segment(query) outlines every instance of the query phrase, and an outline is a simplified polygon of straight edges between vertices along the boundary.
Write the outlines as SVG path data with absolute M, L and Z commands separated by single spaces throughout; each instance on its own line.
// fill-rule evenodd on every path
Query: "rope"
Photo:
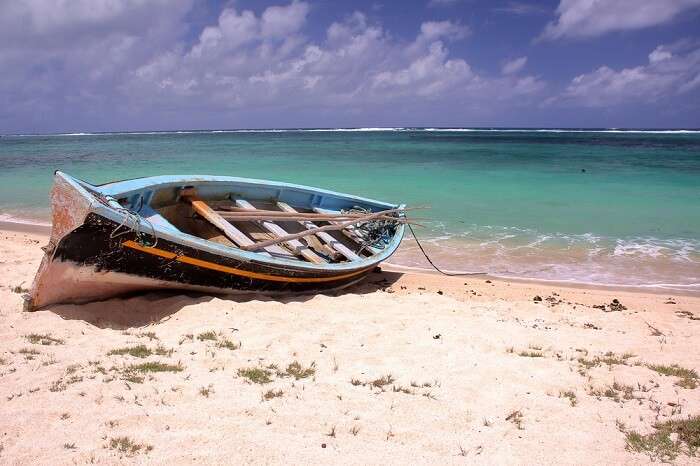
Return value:
M 358 253 L 359 254 L 368 247 L 376 247 L 382 250 L 394 235 L 398 221 L 376 219 L 357 224 L 353 227 L 353 231 L 362 241 L 362 245 Z M 345 209 L 341 210 L 342 214 L 356 213 L 363 214 L 371 214 L 373 211 L 357 206 L 350 209 Z
M 110 199 L 100 193 L 95 193 L 95 196 L 103 205 L 120 213 L 124 216 L 123 219 L 118 226 L 114 228 L 110 234 L 110 239 L 113 239 L 133 231 L 136 241 L 143 246 L 154 247 L 158 244 L 158 238 L 153 223 L 149 220 L 143 217 L 136 211 L 123 207 L 115 207 L 109 203 Z M 151 228 L 151 235 L 155 240 L 150 244 L 146 241 L 144 233 L 141 230 L 141 220 Z M 143 198 L 140 198 L 140 204 L 138 210 L 140 211 L 143 206 Z M 115 204 L 118 201 L 114 200 Z M 125 231 L 119 231 L 123 229 Z
M 406 223 L 410 230 L 417 245 L 427 261 L 436 271 L 446 276 L 464 276 L 483 275 L 487 275 L 487 272 L 461 272 L 457 273 L 445 272 L 435 265 L 424 249 L 413 230 L 410 223 Z
M 390 220 L 373 220 L 355 226 L 354 230 L 363 241 L 361 251 L 370 246 L 383 248 L 394 234 L 398 223 Z M 487 275 L 487 272 L 465 272 L 455 273 L 443 271 L 434 263 L 425 250 L 414 232 L 410 223 L 406 222 L 419 249 L 433 269 L 446 276 L 464 276 Z M 340 211 L 344 214 L 349 213 L 369 213 L 370 210 L 356 206 L 350 209 Z

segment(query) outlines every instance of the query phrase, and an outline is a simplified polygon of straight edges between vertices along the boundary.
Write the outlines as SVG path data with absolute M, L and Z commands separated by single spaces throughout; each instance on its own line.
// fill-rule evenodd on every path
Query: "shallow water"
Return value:
M 431 209 L 415 213 L 427 227 L 415 230 L 436 262 L 448 269 L 487 271 L 498 275 L 607 284 L 668 285 L 700 289 L 700 131 L 690 131 L 399 129 L 366 130 L 216 131 L 6 136 L 0 137 L 0 218 L 17 217 L 48 220 L 48 192 L 53 171 L 59 169 L 93 183 L 158 174 L 218 174 L 279 180 L 310 185 L 411 205 L 431 205 Z M 408 265 L 426 266 L 415 252 L 415 245 L 409 242 L 392 261 Z

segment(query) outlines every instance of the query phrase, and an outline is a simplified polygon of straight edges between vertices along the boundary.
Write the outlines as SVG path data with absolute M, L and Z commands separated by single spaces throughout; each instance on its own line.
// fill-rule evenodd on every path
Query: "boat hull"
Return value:
M 198 183 L 199 189 L 206 192 L 243 192 L 252 199 L 286 196 L 286 201 L 338 208 L 343 205 L 366 204 L 378 209 L 391 208 L 389 204 L 301 186 L 227 177 L 152 177 L 95 186 L 56 171 L 51 197 L 53 220 L 51 236 L 30 293 L 26 298 L 25 310 L 36 310 L 52 304 L 81 303 L 106 299 L 130 293 L 160 289 L 191 290 L 219 294 L 240 293 L 314 293 L 343 288 L 361 280 L 399 247 L 404 227 L 400 224 L 392 241 L 380 252 L 361 260 L 334 264 L 319 264 L 273 257 L 269 254 L 252 252 L 211 242 L 149 221 L 122 206 L 114 199 L 135 196 L 150 199 L 159 193 L 171 194 L 180 187 Z
M 28 304 L 30 311 L 54 303 L 79 303 L 103 299 L 134 292 L 161 289 L 178 289 L 227 294 L 262 292 L 266 294 L 289 293 L 312 293 L 342 288 L 358 282 L 374 269 L 375 265 L 354 270 L 321 270 L 311 271 L 287 266 L 283 269 L 260 261 L 244 261 L 214 254 L 160 238 L 141 233 L 139 238 L 133 232 L 113 237 L 114 232 L 118 230 L 120 224 L 90 212 L 82 225 L 64 236 L 55 247 L 50 257 L 45 257 L 42 292 L 30 297 Z

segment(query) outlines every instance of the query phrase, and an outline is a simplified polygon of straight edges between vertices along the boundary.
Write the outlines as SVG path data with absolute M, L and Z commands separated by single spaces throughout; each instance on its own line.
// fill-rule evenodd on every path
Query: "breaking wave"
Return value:
M 695 134 L 700 134 L 700 130 L 696 129 L 629 129 L 607 128 L 594 129 L 588 128 L 451 128 L 429 127 L 362 127 L 358 128 L 280 128 L 258 129 L 233 129 L 199 130 L 155 131 L 111 132 L 81 132 L 38 134 L 10 134 L 6 136 L 25 137 L 36 137 L 69 136 L 75 137 L 88 136 L 145 135 L 193 134 L 267 133 L 308 132 L 477 132 L 518 133 L 610 133 L 633 134 L 668 134 L 672 135 Z
M 499 277 L 613 286 L 652 287 L 700 293 L 700 240 L 684 238 L 664 239 L 652 237 L 613 238 L 589 233 L 583 234 L 543 233 L 517 228 L 480 226 L 461 233 L 434 232 L 430 237 L 419 238 L 433 261 L 443 269 L 451 271 L 482 272 Z M 395 265 L 423 270 L 430 269 L 411 237 L 407 236 L 402 247 L 391 261 Z

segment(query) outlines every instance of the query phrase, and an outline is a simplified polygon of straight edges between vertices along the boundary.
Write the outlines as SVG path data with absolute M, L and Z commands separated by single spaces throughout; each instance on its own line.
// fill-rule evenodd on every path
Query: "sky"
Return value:
M 537 127 L 700 128 L 700 0 L 545 0 L 528 2 L 519 0 L 356 0 L 351 2 L 327 0 L 258 1 L 250 0 L 0 0 L 0 134 L 24 133 L 204 129 L 336 127 Z

